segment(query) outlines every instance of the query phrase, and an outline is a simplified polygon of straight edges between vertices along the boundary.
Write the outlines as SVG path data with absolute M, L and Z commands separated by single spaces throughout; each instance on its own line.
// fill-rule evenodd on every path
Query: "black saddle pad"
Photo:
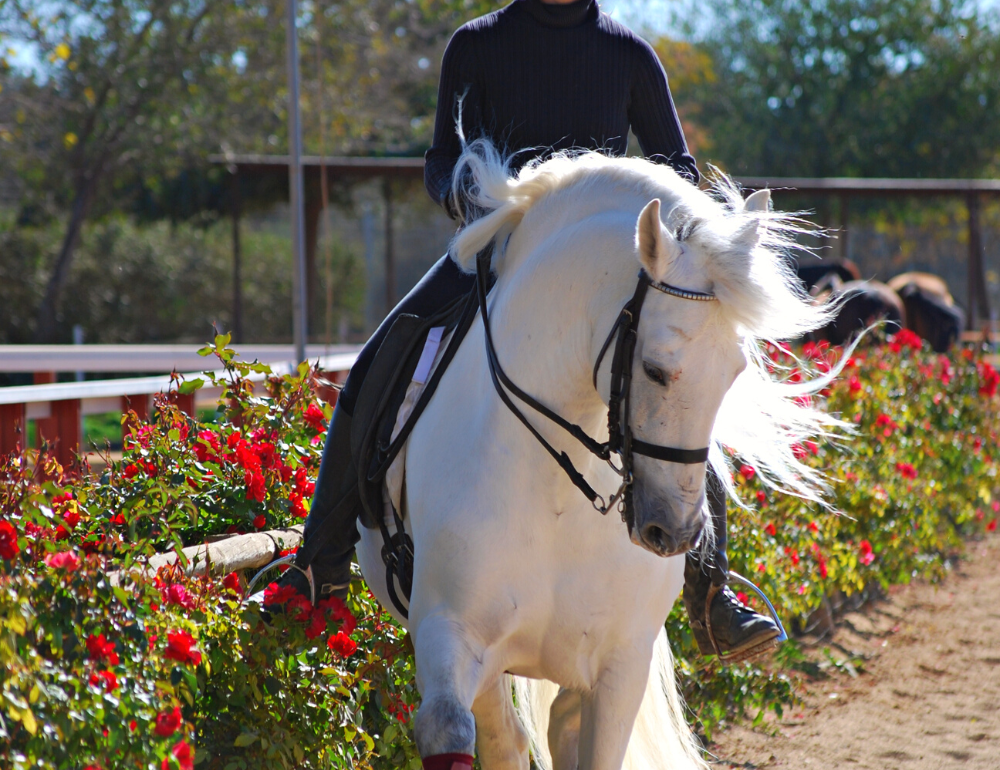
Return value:
M 475 291 L 468 295 L 457 298 L 436 314 L 425 318 L 403 313 L 396 319 L 378 350 L 363 382 L 352 420 L 352 453 L 359 472 L 359 491 L 363 508 L 362 525 L 375 530 L 382 515 L 382 482 L 389 467 L 405 442 L 474 319 L 478 304 Z M 453 333 L 446 349 L 406 423 L 394 441 L 392 435 L 397 416 L 418 363 L 429 331 L 440 326 Z

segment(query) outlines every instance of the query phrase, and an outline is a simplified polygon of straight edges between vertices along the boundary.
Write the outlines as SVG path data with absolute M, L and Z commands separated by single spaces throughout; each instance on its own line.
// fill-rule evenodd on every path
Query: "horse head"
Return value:
M 635 437 L 650 444 L 691 449 L 710 445 L 717 414 L 726 394 L 748 364 L 739 330 L 718 302 L 692 301 L 660 291 L 652 291 L 646 301 L 638 330 L 631 390 L 631 424 Z M 687 551 L 698 545 L 709 521 L 705 501 L 705 464 L 665 463 L 652 457 L 636 456 L 632 497 L 634 517 L 629 535 L 635 543 L 663 557 Z M 653 199 L 640 213 L 636 227 L 636 256 L 643 269 L 655 282 L 710 295 L 717 289 L 710 267 L 721 258 L 732 264 L 742 253 L 747 261 L 758 240 L 758 221 L 751 218 L 721 241 L 718 232 L 708 233 L 708 224 L 694 217 L 669 230 L 661 220 L 661 200 Z M 770 193 L 765 189 L 750 196 L 744 204 L 745 212 L 767 211 Z

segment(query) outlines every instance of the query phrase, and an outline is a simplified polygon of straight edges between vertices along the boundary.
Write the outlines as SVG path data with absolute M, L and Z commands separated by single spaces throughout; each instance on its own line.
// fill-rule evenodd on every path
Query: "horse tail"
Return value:
M 664 628 L 656 640 L 642 703 L 635 721 L 622 770 L 708 770 L 698 742 L 687 724 L 684 705 L 678 691 L 674 671 L 674 663 Z M 559 691 L 558 686 L 548 681 L 514 677 L 514 688 L 517 710 L 530 742 L 535 765 L 542 770 L 554 770 L 547 738 L 551 706 Z
M 687 723 L 685 709 L 675 680 L 674 660 L 668 643 L 665 629 L 661 629 L 656 640 L 644 697 L 634 725 L 622 770 L 708 770 L 699 743 Z

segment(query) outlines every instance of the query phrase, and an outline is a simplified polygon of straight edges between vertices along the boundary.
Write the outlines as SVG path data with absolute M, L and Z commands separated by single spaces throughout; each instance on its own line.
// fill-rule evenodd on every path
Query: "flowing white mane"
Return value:
M 480 140 L 467 146 L 454 173 L 456 195 L 459 180 L 472 179 L 465 196 L 483 213 L 456 235 L 450 251 L 460 266 L 472 271 L 476 254 L 492 242 L 503 243 L 535 205 L 552 194 L 572 189 L 574 202 L 618 200 L 622 193 L 645 202 L 657 197 L 662 201 L 663 223 L 679 240 L 712 257 L 704 265 L 722 312 L 742 337 L 749 365 L 726 395 L 715 424 L 710 461 L 737 500 L 724 447 L 755 468 L 765 483 L 810 500 L 822 502 L 825 477 L 798 460 L 794 448 L 808 438 L 843 430 L 848 426 L 823 412 L 801 404 L 802 397 L 821 391 L 839 372 L 839 367 L 819 378 L 793 384 L 776 381 L 770 371 L 781 371 L 767 356 L 765 343 L 796 338 L 829 322 L 831 310 L 811 303 L 783 255 L 799 248 L 795 238 L 810 227 L 794 215 L 768 211 L 746 211 L 740 191 L 726 175 L 717 172 L 710 192 L 702 191 L 677 175 L 671 168 L 638 158 L 611 158 L 598 153 L 558 154 L 550 159 L 529 164 L 515 176 L 490 142 Z

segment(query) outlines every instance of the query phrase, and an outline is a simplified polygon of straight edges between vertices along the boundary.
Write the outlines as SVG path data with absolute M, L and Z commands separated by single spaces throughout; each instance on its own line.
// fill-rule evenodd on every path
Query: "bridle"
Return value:
M 669 295 L 692 301 L 717 301 L 715 294 L 688 290 L 656 281 L 642 268 L 639 272 L 636 287 L 632 297 L 622 308 L 601 349 L 593 368 L 593 382 L 596 389 L 598 371 L 611 343 L 615 342 L 611 360 L 611 378 L 608 417 L 608 442 L 597 442 L 578 425 L 571 423 L 519 388 L 507 375 L 500 364 L 492 338 L 487 307 L 487 297 L 492 249 L 486 248 L 477 258 L 477 286 L 490 374 L 499 397 L 564 471 L 572 482 L 603 516 L 617 506 L 631 534 L 634 518 L 631 502 L 634 455 L 641 455 L 666 462 L 692 464 L 707 462 L 710 448 L 687 449 L 651 444 L 634 437 L 630 425 L 630 401 L 634 354 L 641 312 L 649 287 Z M 540 433 L 514 403 L 511 395 L 566 431 L 594 455 L 607 462 L 622 479 L 618 489 L 607 501 L 595 491 L 573 464 L 568 455 L 555 449 Z M 618 466 L 611 458 L 618 456 Z

